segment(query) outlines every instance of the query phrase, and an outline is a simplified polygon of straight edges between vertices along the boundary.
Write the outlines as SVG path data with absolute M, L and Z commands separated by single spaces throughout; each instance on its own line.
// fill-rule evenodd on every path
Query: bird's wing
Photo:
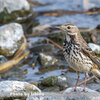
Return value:
M 99 59 L 91 49 L 89 46 L 84 46 L 86 47 L 81 47 L 81 49 L 85 55 L 87 55 L 93 62 L 97 64 L 100 69 L 100 60 Z

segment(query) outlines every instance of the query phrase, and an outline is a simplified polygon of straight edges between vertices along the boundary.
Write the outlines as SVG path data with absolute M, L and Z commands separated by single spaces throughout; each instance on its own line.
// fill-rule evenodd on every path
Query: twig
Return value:
M 9 61 L 4 63 L 0 65 L 0 73 L 2 73 L 6 71 L 11 68 L 24 58 L 29 55 L 30 52 L 28 51 L 26 52 L 20 57 L 16 59 L 9 60 Z
M 15 52 L 14 59 L 15 59 L 19 57 L 23 52 L 26 48 L 27 46 L 26 38 L 24 36 L 24 42 L 16 53 Z
M 24 53 L 23 53 L 26 48 L 26 44 L 27 45 L 25 37 L 24 38 L 24 42 L 16 53 L 15 53 L 14 57 L 10 60 L 0 65 L 0 73 L 2 73 L 6 71 L 11 68 L 18 63 L 27 56 L 29 55 L 30 51 L 28 51 Z
M 61 46 L 52 40 L 47 38 L 46 40 L 50 42 L 62 50 L 63 49 L 62 46 Z
M 86 81 L 86 82 L 91 80 L 95 78 L 95 76 L 91 76 L 93 77 L 88 78 Z M 79 82 L 77 85 L 77 86 L 83 84 L 85 81 L 86 80 Z M 62 93 L 68 88 L 65 89 L 59 92 Z M 70 88 L 75 87 L 75 85 L 70 86 L 72 87 L 67 87 Z

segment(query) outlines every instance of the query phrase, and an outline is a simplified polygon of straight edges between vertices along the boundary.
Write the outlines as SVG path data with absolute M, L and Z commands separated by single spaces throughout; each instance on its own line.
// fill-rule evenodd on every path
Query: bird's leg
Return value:
M 85 92 L 86 84 L 87 77 L 87 73 L 85 73 L 85 76 L 84 87 L 83 91 Z
M 77 85 L 79 81 L 80 76 L 80 72 L 77 72 L 78 78 L 77 77 L 77 82 L 76 82 L 74 91 L 76 91 Z

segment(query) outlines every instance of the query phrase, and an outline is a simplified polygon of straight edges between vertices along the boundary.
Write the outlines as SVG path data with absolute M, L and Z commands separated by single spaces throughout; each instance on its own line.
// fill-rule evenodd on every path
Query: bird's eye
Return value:
M 69 26 L 66 28 L 71 29 L 71 27 Z

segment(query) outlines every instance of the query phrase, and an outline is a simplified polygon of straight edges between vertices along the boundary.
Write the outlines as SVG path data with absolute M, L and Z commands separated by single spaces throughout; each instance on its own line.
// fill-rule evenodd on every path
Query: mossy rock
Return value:
M 41 81 L 41 85 L 46 86 L 55 86 L 56 85 L 58 80 L 57 76 L 51 76 L 49 77 L 48 77 Z

